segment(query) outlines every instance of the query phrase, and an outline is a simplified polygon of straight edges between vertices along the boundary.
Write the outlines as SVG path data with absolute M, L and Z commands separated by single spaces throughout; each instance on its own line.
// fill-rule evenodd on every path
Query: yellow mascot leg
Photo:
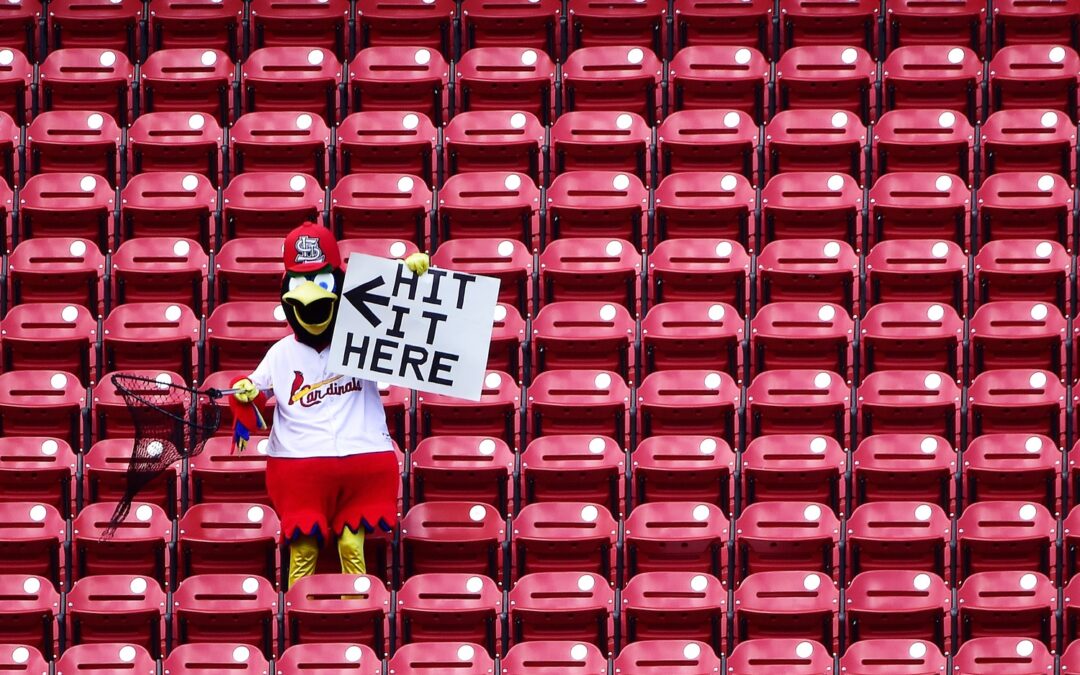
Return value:
M 337 540 L 342 572 L 348 574 L 366 574 L 366 564 L 364 554 L 364 544 L 365 536 L 363 530 L 359 532 L 354 532 L 346 526 Z
M 301 578 L 314 574 L 319 553 L 319 545 L 316 537 L 307 535 L 300 535 L 289 546 L 290 559 L 289 576 L 289 584 L 290 588 Z

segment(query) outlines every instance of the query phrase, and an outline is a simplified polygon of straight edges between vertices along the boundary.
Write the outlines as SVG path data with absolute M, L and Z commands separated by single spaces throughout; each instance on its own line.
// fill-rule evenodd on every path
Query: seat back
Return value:
M 734 593 L 736 637 L 740 644 L 763 638 L 790 638 L 809 639 L 832 645 L 837 634 L 837 610 L 839 593 L 828 576 L 817 572 L 793 571 L 772 571 L 752 575 L 744 579 Z
M 935 574 L 943 578 L 949 576 L 950 564 L 950 546 L 952 539 L 952 524 L 949 516 L 940 505 L 932 503 L 882 501 L 862 504 L 853 511 L 847 520 L 849 569 L 853 574 L 879 570 L 916 570 Z
M 860 573 L 853 578 L 846 591 L 846 610 L 848 634 L 853 643 L 864 640 L 920 640 L 929 642 L 940 650 L 951 634 L 951 616 L 952 604 L 951 591 L 942 578 L 936 575 L 909 570 L 881 570 Z
M 755 376 L 747 391 L 747 428 L 753 436 L 781 433 L 807 433 L 831 436 L 841 443 L 846 442 L 849 426 L 848 415 L 851 393 L 843 378 L 827 371 L 803 370 L 770 370 Z
M 615 592 L 604 578 L 594 573 L 585 574 L 569 571 L 529 573 L 519 578 L 509 593 L 509 623 L 512 640 L 517 644 L 539 640 L 581 641 L 606 651 L 613 644 L 615 628 L 612 622 L 615 603 Z

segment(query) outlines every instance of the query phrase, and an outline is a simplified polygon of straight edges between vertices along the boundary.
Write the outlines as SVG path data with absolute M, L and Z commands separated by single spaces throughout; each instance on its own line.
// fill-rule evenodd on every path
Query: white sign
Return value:
M 410 387 L 414 389 L 478 401 L 482 391 L 499 289 L 499 279 L 432 267 L 419 278 L 400 261 L 354 253 L 350 256 L 330 351 L 328 368 L 335 373 Z

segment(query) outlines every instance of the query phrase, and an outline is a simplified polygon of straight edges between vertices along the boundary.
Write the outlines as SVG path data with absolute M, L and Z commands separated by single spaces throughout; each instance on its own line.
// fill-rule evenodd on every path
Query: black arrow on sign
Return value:
M 344 296 L 373 327 L 378 327 L 381 323 L 381 319 L 368 307 L 368 303 L 384 306 L 388 306 L 390 302 L 390 297 L 375 295 L 371 291 L 385 285 L 384 279 L 379 276 L 355 287 L 345 292 Z

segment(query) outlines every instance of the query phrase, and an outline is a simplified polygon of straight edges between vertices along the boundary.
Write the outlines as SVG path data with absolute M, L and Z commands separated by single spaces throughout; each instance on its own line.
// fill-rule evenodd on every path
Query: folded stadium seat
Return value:
M 424 47 L 441 52 L 448 62 L 456 56 L 456 30 L 457 16 L 455 4 L 447 0 L 392 2 L 388 0 L 361 0 L 356 8 L 357 49 L 388 46 L 393 47 Z
M 0 43 L 18 50 L 24 54 L 31 55 L 36 63 L 38 59 L 40 40 L 39 35 L 43 4 L 36 0 L 22 0 L 13 3 L 0 21 Z
M 975 256 L 975 286 L 979 303 L 1007 300 L 1021 300 L 1040 301 L 1053 304 L 1064 313 L 1071 306 L 1072 294 L 1068 282 L 1071 277 L 1071 258 L 1063 245 L 1056 241 L 1012 239 L 986 242 Z
M 518 418 L 521 401 L 521 389 L 517 378 L 507 373 L 492 370 L 486 373 L 480 401 L 464 404 L 461 399 L 445 395 L 422 392 L 417 394 L 416 411 L 419 437 L 454 435 L 485 435 L 500 438 L 512 447 L 516 447 L 520 424 Z
M 0 184 L 4 184 L 0 189 L 6 193 L 10 190 L 9 185 L 17 185 L 22 183 L 26 168 L 22 158 L 23 154 L 19 146 L 22 145 L 22 129 L 6 112 L 0 111 L 0 173 Z M 0 212 L 5 222 L 5 231 L 10 227 L 7 225 L 8 213 L 12 208 L 10 200 L 5 193 L 5 204 Z
M 854 576 L 847 588 L 845 608 L 847 637 L 851 644 L 864 640 L 914 640 L 925 641 L 940 650 L 950 642 L 953 604 L 950 589 L 940 576 L 912 570 L 879 570 L 864 572 Z
M 279 605 L 278 595 L 271 583 L 264 578 L 237 574 L 207 574 L 190 577 L 180 582 L 173 593 L 173 630 L 177 639 L 176 645 L 195 643 L 240 643 L 250 645 L 267 657 L 277 654 L 277 623 L 275 619 Z
M 848 309 L 857 310 L 860 295 L 859 272 L 859 256 L 847 242 L 822 239 L 783 239 L 768 243 L 760 251 L 757 258 L 759 293 L 763 309 L 771 302 L 830 302 Z
M 134 442 L 132 430 L 126 437 L 105 438 L 94 443 L 84 454 L 82 467 L 83 503 L 114 502 L 123 499 L 127 486 L 127 473 L 132 460 Z M 176 461 L 139 491 L 139 501 L 159 506 L 170 519 L 176 517 L 179 492 L 177 488 L 177 482 L 181 472 L 182 461 Z M 123 405 L 119 395 L 113 393 L 114 402 Z M 182 413 L 177 408 L 173 413 Z M 102 405 L 99 400 L 95 407 Z
M 276 672 L 282 675 L 343 675 L 348 672 L 357 675 L 381 675 L 383 671 L 382 661 L 373 649 L 366 645 L 349 642 L 329 643 L 294 644 L 283 651 L 275 661 Z
M 175 372 L 201 373 L 201 327 L 199 318 L 188 306 L 166 303 L 128 303 L 114 308 L 102 323 L 102 372 L 109 372 L 139 368 L 165 368 Z
M 116 303 L 135 302 L 179 302 L 201 313 L 205 311 L 208 298 L 207 278 L 209 267 L 209 260 L 201 245 L 192 239 L 171 237 L 138 237 L 124 242 L 112 255 L 113 298 Z
M 495 671 L 495 663 L 482 646 L 474 643 L 446 642 L 402 644 L 388 661 L 386 666 L 398 675 L 435 675 L 446 672 L 450 667 L 459 675 L 485 675 Z M 347 672 L 353 672 L 354 666 L 350 665 Z
M 143 576 L 119 574 L 104 574 L 84 578 L 75 582 L 66 597 L 66 614 L 68 638 L 71 645 L 127 642 L 141 646 L 156 657 L 162 656 L 165 642 L 165 618 L 168 608 L 166 594 L 154 579 Z
M 121 142 L 121 131 L 110 115 L 93 112 L 57 110 L 39 113 L 26 128 L 27 143 L 26 151 L 30 171 L 34 174 L 73 172 L 94 174 L 103 177 L 113 185 L 117 183 L 119 172 L 119 149 Z
M 545 52 L 529 47 L 481 47 L 465 51 L 455 63 L 456 109 L 462 112 L 522 110 L 535 115 L 545 126 L 549 124 L 556 106 L 555 87 L 555 64 Z
M 649 258 L 649 278 L 651 282 L 651 298 L 654 303 L 681 301 L 727 302 L 741 314 L 745 311 L 747 284 L 751 271 L 750 257 L 742 245 L 735 241 L 723 239 L 708 239 L 681 238 L 659 241 Z M 712 255 L 706 258 L 702 254 L 710 251 Z
M 179 172 L 201 174 L 207 178 L 212 185 L 217 186 L 221 178 L 222 150 L 224 139 L 222 130 L 213 117 L 202 113 L 172 112 L 147 112 L 138 117 L 128 131 L 127 150 L 132 182 L 140 177 L 136 174 L 147 172 Z
M 878 102 L 874 86 L 877 79 L 877 67 L 872 56 L 860 48 L 847 46 L 830 45 L 826 46 L 804 46 L 788 48 L 775 64 L 777 110 L 800 109 L 817 109 L 842 110 L 856 115 L 866 125 L 877 117 Z
M 922 109 L 918 110 L 896 110 L 884 112 L 874 126 L 874 141 L 872 154 L 876 176 L 901 171 L 909 172 L 923 171 L 958 175 L 969 182 L 973 179 L 975 138 L 973 128 L 964 115 L 942 109 Z
M 1076 641 L 1072 641 L 1063 651 L 1060 657 L 1060 662 L 1061 672 L 1065 674 L 1072 674 L 1080 671 L 1080 647 L 1080 643 L 1076 643 Z
M 421 113 L 381 111 L 357 112 L 347 116 L 338 124 L 336 141 L 338 173 L 341 177 L 354 173 L 404 173 L 422 177 L 427 185 L 433 183 L 433 156 L 438 137 L 438 133 L 429 118 Z
M 156 661 L 145 649 L 137 645 L 117 643 L 76 645 L 68 649 L 57 660 L 55 664 L 56 675 L 76 675 L 98 673 L 102 675 L 109 673 L 132 673 L 132 675 L 154 675 L 157 671 Z
M 637 381 L 637 343 L 635 319 L 624 306 L 596 301 L 564 301 L 546 304 L 533 318 L 531 339 L 534 351 L 533 364 L 537 371 L 577 368 L 603 369 L 618 372 L 621 378 L 631 383 Z
M 433 121 L 436 127 L 442 126 L 449 117 L 450 90 L 449 79 L 451 73 L 448 63 L 439 52 L 427 47 L 410 45 L 378 46 L 361 50 L 348 65 L 350 111 L 413 111 L 424 115 Z M 411 19 L 407 25 L 417 26 Z M 392 3 L 386 2 L 386 7 L 393 7 Z M 423 7 L 435 7 L 434 3 Z
M 399 239 L 367 237 L 368 238 L 353 238 L 341 240 L 338 243 L 343 262 L 343 268 L 347 270 L 348 266 L 348 261 L 352 253 L 358 253 L 386 258 L 403 259 L 419 251 L 417 245 L 410 241 L 404 241 Z
M 676 0 L 674 4 L 674 49 L 678 50 L 688 46 L 713 45 L 752 46 L 771 58 L 774 38 L 772 27 L 774 7 L 772 3 L 759 0 L 735 3 L 716 3 L 703 0 Z
M 814 571 L 839 578 L 839 545 L 841 534 L 840 520 L 827 505 L 804 501 L 775 501 L 748 503 L 734 522 L 735 575 L 744 584 L 750 574 L 786 570 Z
M 735 308 L 725 303 L 713 303 L 706 301 L 678 301 L 660 303 L 653 306 L 641 322 L 642 365 L 644 375 L 661 370 L 716 367 L 736 379 L 742 375 L 742 349 L 744 337 L 744 320 Z
M 636 175 L 614 171 L 587 170 L 570 172 L 555 176 L 547 190 L 547 205 L 548 220 L 542 241 L 546 242 L 571 237 L 617 237 L 631 242 L 639 247 L 647 241 L 649 233 L 649 190 Z
M 333 52 L 324 48 L 298 49 L 292 46 L 255 48 L 241 64 L 243 107 L 245 112 L 264 111 L 301 111 L 320 116 L 328 124 L 333 125 L 338 118 L 339 92 L 343 82 L 343 67 Z
M 990 105 L 994 111 L 1021 108 L 1049 108 L 1063 113 L 1075 120 L 1077 115 L 1078 71 L 1080 67 L 1080 55 L 1070 47 L 1046 44 L 1029 44 L 1000 47 L 988 64 Z
M 61 614 L 60 597 L 50 581 L 43 577 L 20 574 L 2 574 L 0 578 L 0 591 L 4 598 L 3 607 L 0 611 L 0 626 L 6 643 L 23 645 L 24 658 L 20 659 L 8 648 L 0 648 L 0 668 L 7 672 L 43 675 L 50 671 L 42 655 L 51 658 L 56 650 L 57 641 L 63 633 L 56 618 Z M 38 671 L 27 665 L 32 654 L 36 656 L 36 661 L 44 664 Z
M 641 641 L 687 639 L 720 646 L 727 632 L 726 618 L 727 590 L 716 576 L 688 571 L 653 571 L 640 573 L 629 579 L 621 594 L 621 615 L 623 622 L 623 639 L 627 645 Z
M 713 435 L 723 438 L 730 444 L 735 445 L 742 432 L 742 400 L 740 385 L 727 373 L 703 369 L 674 369 L 656 371 L 643 379 L 636 391 L 640 437 L 645 438 L 655 435 L 678 434 L 696 434 Z
M 1037 571 L 1047 575 L 1055 574 L 1057 565 L 1057 520 L 1044 506 L 1030 502 L 1018 501 L 988 501 L 969 504 L 956 522 L 957 580 L 966 580 L 970 575 L 981 572 L 1023 570 Z
M 30 96 L 35 67 L 23 52 L 13 49 L 0 49 L 0 70 L 0 91 L 4 94 L 0 103 L 0 112 L 4 112 L 14 120 L 15 124 L 21 126 L 26 123 L 32 102 Z M 17 11 L 21 11 L 24 5 L 12 3 L 12 7 Z M 27 35 L 36 35 L 37 31 L 28 31 Z M 30 0 L 25 0 L 26 7 L 30 7 Z M 36 11 L 40 12 L 40 5 Z
M 239 117 L 230 128 L 229 143 L 232 154 L 231 173 L 237 175 L 246 172 L 277 171 L 297 171 L 313 176 L 322 184 L 327 185 L 334 173 L 328 170 L 328 157 L 331 140 L 331 131 L 317 115 L 279 111 L 248 112 Z
M 648 243 L 657 246 L 670 239 L 689 237 L 722 237 L 751 247 L 757 236 L 757 224 L 756 191 L 747 178 L 738 174 L 697 171 L 672 173 L 661 181 L 654 194 L 655 229 Z M 695 260 L 682 261 L 688 263 L 698 262 L 695 254 Z M 700 253 L 701 247 L 695 246 L 696 254 Z M 729 249 L 733 242 L 728 242 Z
M 835 373 L 811 370 L 770 370 L 757 375 L 747 389 L 747 412 L 746 425 L 748 433 L 754 436 L 766 434 L 791 433 L 820 434 L 835 437 L 841 444 L 846 443 L 851 430 L 849 417 L 851 391 L 844 379 Z
M 85 389 L 74 374 L 53 370 L 8 371 L 0 375 L 0 437 L 13 436 L 35 436 L 48 435 L 65 440 L 74 448 L 83 448 L 83 421 L 88 404 Z
M 527 574 L 518 579 L 508 594 L 510 640 L 516 645 L 543 642 L 563 641 L 567 646 L 579 641 L 608 654 L 618 641 L 617 634 L 618 629 L 612 617 L 617 616 L 615 592 L 605 579 L 594 573 L 582 573 L 570 571 L 553 571 Z
M 1056 374 L 1043 370 L 1022 369 L 1000 369 L 987 371 L 975 377 L 968 388 L 968 405 L 970 417 L 969 433 L 971 437 L 989 433 L 1005 433 L 1009 432 L 1045 434 L 1059 444 L 1063 444 L 1066 425 L 1065 419 L 1068 391 Z
M 879 41 L 878 34 L 880 3 L 866 0 L 838 5 L 820 0 L 781 0 L 779 6 L 780 20 L 780 49 L 784 50 L 794 47 L 810 45 L 853 45 L 859 47 L 876 54 Z
M 508 537 L 506 522 L 501 514 L 491 505 L 475 502 L 425 502 L 414 505 L 401 521 L 401 552 L 403 563 L 400 572 L 406 579 L 417 574 L 441 573 L 483 574 L 501 582 L 503 571 L 503 553 Z
M 1056 645 L 1058 603 L 1057 590 L 1050 579 L 1039 573 L 1013 571 L 993 571 L 973 574 L 967 577 L 958 588 L 958 640 L 962 642 L 979 637 L 1006 637 L 1021 636 L 1039 640 L 1048 646 Z
M 219 210 L 217 192 L 210 180 L 201 174 L 170 171 L 135 175 L 121 192 L 121 239 L 128 240 L 146 237 L 182 237 L 198 241 L 202 247 L 214 246 L 218 236 L 218 218 Z
M 565 113 L 556 120 L 550 129 L 551 169 L 555 175 L 573 171 L 620 171 L 634 174 L 647 186 L 654 185 L 654 164 L 652 160 L 652 129 L 638 114 L 613 111 L 596 110 L 592 111 L 573 111 Z
M 235 369 L 249 372 L 256 367 L 271 345 L 291 333 L 279 301 L 233 301 L 219 304 L 206 321 L 206 355 L 204 366 L 206 372 Z
M 843 307 L 829 303 L 799 302 L 780 301 L 764 304 L 750 322 L 751 371 L 755 373 L 771 370 L 819 368 L 842 374 L 850 379 L 855 369 L 852 347 L 855 327 L 854 322 Z
M 269 442 L 267 438 L 252 436 L 250 445 L 255 450 L 238 456 L 234 451 L 231 436 L 220 435 L 207 440 L 201 453 L 189 458 L 190 498 L 193 503 L 216 502 L 252 502 L 270 506 L 270 501 L 265 486 L 266 454 Z M 224 423 L 220 426 L 231 429 L 231 424 Z M 208 377 L 206 384 L 211 387 Z
M 895 172 L 882 175 L 870 189 L 869 229 L 871 242 L 901 239 L 927 239 L 942 237 L 959 244 L 966 244 L 969 240 L 969 224 L 972 198 L 970 189 L 959 176 L 921 170 L 920 172 Z
M 402 644 L 453 641 L 465 641 L 484 645 L 489 654 L 496 655 L 502 651 L 503 639 L 500 620 L 503 610 L 502 592 L 491 578 L 462 573 L 432 573 L 413 576 L 406 580 L 396 594 L 396 617 L 399 624 Z
M 1075 49 L 1079 47 L 1075 30 L 1080 22 L 1080 7 L 1074 2 L 1046 2 L 1045 0 L 1028 3 L 1019 0 L 1006 0 L 994 6 L 994 43 L 999 46 L 1023 44 L 1067 44 Z
M 600 575 L 603 579 L 620 584 L 622 571 L 617 564 L 621 539 L 620 526 L 604 506 L 582 502 L 546 502 L 525 505 L 512 521 L 513 539 L 511 550 L 511 569 L 514 580 L 539 572 L 587 572 Z
M 735 454 L 726 442 L 716 437 L 683 435 L 658 435 L 642 440 L 632 454 L 631 475 L 633 500 L 638 504 L 668 501 L 704 501 L 717 504 L 727 513 L 732 512 L 733 478 L 736 462 Z
M 764 638 L 745 641 L 737 645 L 728 658 L 729 671 L 743 675 L 769 675 L 782 672 L 788 675 L 827 675 L 832 672 L 833 661 L 829 649 L 815 640 L 805 640 L 778 638 Z
M 323 643 L 348 639 L 362 645 L 367 649 L 383 651 L 390 634 L 388 621 L 392 610 L 390 594 L 381 580 L 370 575 L 338 574 L 315 574 L 298 580 L 285 594 L 285 624 L 290 644 Z
M 860 343 L 861 349 L 860 372 L 864 374 L 882 370 L 932 370 L 950 373 L 964 373 L 966 368 L 963 349 L 965 338 L 964 322 L 951 306 L 922 301 L 880 303 L 869 308 L 860 323 Z
M 591 370 L 554 370 L 537 374 L 530 387 L 526 414 L 532 438 L 548 435 L 584 433 L 607 435 L 621 444 L 629 431 L 631 390 L 615 372 Z
M 825 172 L 793 172 L 779 174 L 770 179 L 761 193 L 762 228 L 758 247 L 774 240 L 800 238 L 838 239 L 857 247 L 862 238 L 864 201 L 862 189 L 850 175 Z
M 652 50 L 635 46 L 609 45 L 585 47 L 578 49 L 569 55 L 562 67 L 562 78 L 564 111 L 587 110 L 610 110 L 637 113 L 651 126 L 657 118 L 657 111 L 662 108 L 663 92 L 660 88 L 664 69 L 662 63 Z M 624 11 L 625 5 L 619 5 L 619 11 Z
M 520 110 L 504 110 L 497 111 L 477 110 L 458 113 L 443 130 L 443 143 L 446 152 L 445 163 L 447 174 L 483 171 L 511 171 L 529 175 L 537 184 L 546 184 L 548 174 L 547 157 L 543 150 L 546 145 L 547 131 L 534 114 Z M 338 134 L 340 144 L 341 133 L 340 128 Z
M 992 675 L 999 672 L 1004 666 L 1013 672 L 1048 673 L 1054 670 L 1055 660 L 1051 651 L 1041 642 L 1019 637 L 987 637 L 964 641 L 953 657 L 954 671 L 966 675 Z
M 828 575 L 818 572 L 796 571 L 769 571 L 751 575 L 744 579 L 734 592 L 734 614 L 735 640 L 741 644 L 760 644 L 760 639 L 795 638 L 820 642 L 834 649 L 839 635 L 838 617 L 840 593 Z M 790 672 L 790 654 L 784 662 L 784 673 Z M 806 671 L 815 675 L 828 671 L 820 670 Z M 732 672 L 753 673 L 752 669 Z M 732 658 L 737 659 L 739 655 L 732 653 Z
M 881 638 L 852 642 L 840 660 L 840 667 L 844 672 L 853 675 L 917 675 L 921 673 L 948 672 L 948 660 L 939 647 L 930 642 L 919 640 Z
M 950 0 L 940 3 L 924 3 L 917 0 L 886 0 L 885 7 L 886 16 L 885 33 L 889 50 L 908 45 L 964 46 L 980 53 L 986 40 L 986 6 L 978 0 Z
M 1066 605 L 1064 609 L 1066 617 L 1063 627 L 1068 633 L 1063 636 L 1066 642 L 1076 640 L 1078 626 L 1076 614 L 1078 608 L 1072 598 L 1076 597 L 1075 592 L 1078 584 L 1077 580 L 1078 558 L 1077 522 L 1080 517 L 1080 511 L 1074 507 L 1062 521 L 1062 540 L 1063 554 L 1062 567 L 1060 574 L 1065 591 Z
M 623 537 L 625 544 L 625 573 L 626 577 L 649 572 L 697 572 L 720 576 L 728 570 L 730 524 L 727 514 L 716 505 L 683 501 L 668 502 L 651 502 L 637 505 L 626 520 Z
M 621 303 L 632 311 L 637 311 L 640 300 L 639 278 L 641 274 L 642 257 L 640 251 L 626 240 L 599 237 L 577 237 L 551 241 L 539 256 L 538 299 L 539 304 L 573 300 L 597 300 Z
M 1068 331 L 1067 320 L 1056 306 L 1028 300 L 1002 300 L 981 305 L 969 321 L 972 369 L 975 374 L 994 369 L 1011 368 L 1044 368 L 1062 378 L 1066 375 L 1064 352 Z
M 988 176 L 979 192 L 980 212 L 978 235 L 980 243 L 1001 239 L 1020 239 L 1043 238 L 1059 242 L 1066 246 L 1070 245 L 1073 225 L 1073 193 L 1066 180 L 1060 176 L 1035 172 L 1007 172 Z
M 532 252 L 517 239 L 501 239 L 496 237 L 453 239 L 441 243 L 430 259 L 434 266 L 495 277 L 500 280 L 499 302 L 514 306 L 523 315 L 530 313 L 533 304 L 533 290 L 532 286 L 533 264 Z
M 520 475 L 521 487 L 519 493 L 525 503 L 560 501 L 590 502 L 605 505 L 612 514 L 622 516 L 623 510 L 625 463 L 626 458 L 622 449 L 616 441 L 607 437 L 582 434 L 570 434 L 537 438 L 530 442 L 521 455 Z
M 65 518 L 70 516 L 75 497 L 73 482 L 79 462 L 69 443 L 59 439 L 42 436 L 38 437 L 10 437 L 0 439 L 0 502 L 23 501 L 39 502 L 55 507 Z
M 880 370 L 866 375 L 857 390 L 860 410 L 859 421 L 861 438 L 880 433 L 900 433 L 937 434 L 953 443 L 961 436 L 961 422 L 960 418 L 962 390 L 955 380 L 955 374 L 918 370 Z
M 307 175 L 289 172 L 262 172 L 237 175 L 223 191 L 222 228 L 221 240 L 252 236 L 284 236 L 300 221 L 320 222 L 324 207 L 324 191 L 315 178 Z
M 114 226 L 115 193 L 108 181 L 101 177 L 80 173 L 51 173 L 29 177 L 20 191 L 19 225 L 16 231 L 18 239 L 28 239 L 38 237 L 77 237 L 91 240 L 104 250 L 113 246 Z
M 45 303 L 68 302 L 92 308 L 94 312 L 101 312 L 104 295 L 102 280 L 105 269 L 105 259 L 93 241 L 80 238 L 38 238 L 26 239 L 8 253 L 8 275 L 11 285 L 10 304 L 15 305 L 26 302 L 41 302 Z
M 827 505 L 837 514 L 844 514 L 847 495 L 844 477 L 847 472 L 846 452 L 835 439 L 803 434 L 778 434 L 753 438 L 746 446 L 742 456 L 741 468 L 742 496 L 746 503 L 769 501 L 812 501 Z
M 576 642 L 572 640 L 533 640 L 513 645 L 500 660 L 504 672 L 520 675 L 558 675 L 572 668 L 577 672 L 599 675 L 607 672 L 608 660 L 598 647 L 592 644 Z
M 562 13 L 562 3 L 554 0 L 519 0 L 512 2 L 489 0 L 467 0 L 461 4 L 461 50 L 485 47 L 528 47 L 544 51 L 557 61 L 561 61 L 564 47 L 561 38 L 560 22 Z
M 86 307 L 61 303 L 32 303 L 13 306 L 0 323 L 0 332 L 3 336 L 2 349 L 4 367 L 9 370 L 28 370 L 44 368 L 59 368 L 78 375 L 80 381 L 85 387 L 96 378 L 99 364 L 96 356 L 98 335 L 97 321 Z
M 100 47 L 76 47 L 52 50 L 39 67 L 38 81 L 42 110 L 65 110 L 84 111 L 91 110 L 110 115 L 123 127 L 127 127 L 132 100 L 132 87 L 134 79 L 134 68 L 123 52 Z
M 345 0 L 307 0 L 303 2 L 282 3 L 271 0 L 258 0 L 250 6 L 252 39 L 252 49 L 283 46 L 290 47 L 321 47 L 333 51 L 340 62 L 355 51 L 350 32 L 353 19 L 350 4 Z
M 30 645 L 18 644 L 9 644 L 0 649 L 0 664 L 8 670 L 14 673 L 22 673 L 33 674 L 49 672 L 49 663 L 39 650 Z
M 983 120 L 983 65 L 979 54 L 969 48 L 920 45 L 894 48 L 882 65 L 883 105 L 885 110 L 942 108 L 964 113 L 968 120 Z
M 176 646 L 162 662 L 163 669 L 167 669 L 171 675 L 212 675 L 226 670 L 242 675 L 261 675 L 269 672 L 269 665 L 264 656 L 251 646 L 235 643 L 200 643 Z
M 241 28 L 244 11 L 242 2 L 235 0 L 198 0 L 194 2 L 187 0 L 152 0 L 149 6 L 149 52 L 185 48 L 199 48 L 204 50 L 209 47 L 222 51 L 232 60 L 239 58 L 243 39 Z
M 0 535 L 0 575 L 34 575 L 48 579 L 55 589 L 64 589 L 72 582 L 67 571 L 69 563 L 67 525 L 63 516 L 53 506 L 35 502 L 0 502 L 0 515 L 6 525 Z M 42 650 L 47 645 L 41 644 Z
M 866 129 L 853 114 L 843 111 L 832 111 L 825 109 L 809 110 L 784 110 L 777 113 L 765 126 L 765 155 L 767 159 L 767 172 L 770 177 L 783 172 L 796 171 L 824 171 L 846 173 L 860 183 L 865 181 L 867 138 Z
M 999 172 L 1032 171 L 1055 173 L 1064 177 L 1072 184 L 1075 170 L 1076 127 L 1068 117 L 1054 110 L 1038 109 L 1000 110 L 990 115 L 980 129 L 983 166 L 987 175 Z
M 98 0 L 59 0 L 49 6 L 47 27 L 50 49 L 67 48 L 111 48 L 125 53 L 133 62 L 140 59 L 144 45 L 140 23 L 143 19 L 143 8 L 141 3 L 133 0 L 122 0 L 118 2 Z
M 432 206 L 432 193 L 421 178 L 398 174 L 359 174 L 343 176 L 331 193 L 330 219 L 334 230 L 343 238 L 364 237 L 398 238 L 420 244 L 427 241 L 433 229 L 430 225 Z
M 246 237 L 225 242 L 214 257 L 216 283 L 217 281 L 216 298 L 219 303 L 245 300 L 280 301 L 281 257 L 283 237 Z
M 884 240 L 875 245 L 866 256 L 865 271 L 867 280 L 868 304 L 903 301 L 937 302 L 949 305 L 963 316 L 967 310 L 967 256 L 957 242 L 928 239 Z
M 439 241 L 461 238 L 486 237 L 504 237 L 519 240 L 530 246 L 537 239 L 540 226 L 538 216 L 542 206 L 540 191 L 529 176 L 518 172 L 486 172 L 462 173 L 448 177 L 439 193 Z
M 255 574 L 270 579 L 278 579 L 278 540 L 281 528 L 279 520 L 273 510 L 257 504 L 233 503 L 204 503 L 192 505 L 178 521 L 177 567 L 175 571 L 180 579 L 199 574 Z
M 659 174 L 665 177 L 659 184 L 662 189 L 665 180 L 690 185 L 703 183 L 715 189 L 715 184 L 726 177 L 714 172 L 730 172 L 736 174 L 735 178 L 744 177 L 746 183 L 730 184 L 732 179 L 727 179 L 728 186 L 716 196 L 723 196 L 737 185 L 744 191 L 751 188 L 749 181 L 757 182 L 759 166 L 758 157 L 759 127 L 746 112 L 728 111 L 723 113 L 722 124 L 716 124 L 717 110 L 684 110 L 669 114 L 657 127 L 657 156 Z M 670 201 L 674 197 L 669 188 L 662 201 Z M 685 198 L 694 196 L 691 191 Z
M 124 574 L 150 576 L 163 586 L 174 577 L 169 552 L 173 536 L 173 523 L 160 507 L 139 501 L 131 502 L 129 514 L 118 526 L 111 538 L 105 539 L 104 535 L 117 505 L 117 502 L 99 502 L 85 505 L 80 513 L 73 519 L 71 543 L 73 575 L 75 579 L 101 574 Z
M 667 4 L 655 0 L 603 2 L 592 0 L 571 0 L 568 6 L 568 51 L 589 47 L 635 45 L 648 46 L 657 54 L 667 53 Z
M 412 496 L 415 503 L 427 502 L 477 500 L 491 505 L 501 512 L 508 513 L 508 499 L 515 494 L 509 478 L 515 473 L 515 454 L 503 439 L 480 436 L 432 436 L 421 439 L 410 454 L 409 476 L 412 482 Z
M 223 51 L 192 46 L 187 48 L 160 50 L 150 54 L 140 70 L 140 102 L 142 113 L 186 113 L 181 117 L 186 118 L 193 112 L 212 117 L 219 125 L 226 126 L 236 113 L 239 102 L 235 95 L 235 65 L 229 56 Z
M 764 55 L 756 49 L 747 46 L 699 45 L 679 49 L 669 63 L 668 76 L 670 104 L 672 111 L 709 110 L 714 116 L 717 109 L 741 113 L 755 127 L 766 120 L 774 105 L 770 83 L 770 66 Z M 729 129 L 733 126 L 725 124 Z
M 529 337 L 526 322 L 521 313 L 515 306 L 499 302 L 492 313 L 494 321 L 488 355 L 488 369 L 506 372 L 522 379 L 531 367 L 529 363 Z
M 846 573 L 851 576 L 882 570 L 932 573 L 942 578 L 951 579 L 951 565 L 952 523 L 949 515 L 938 504 L 903 501 L 866 502 L 853 510 L 846 521 L 847 536 L 846 544 L 847 566 Z

